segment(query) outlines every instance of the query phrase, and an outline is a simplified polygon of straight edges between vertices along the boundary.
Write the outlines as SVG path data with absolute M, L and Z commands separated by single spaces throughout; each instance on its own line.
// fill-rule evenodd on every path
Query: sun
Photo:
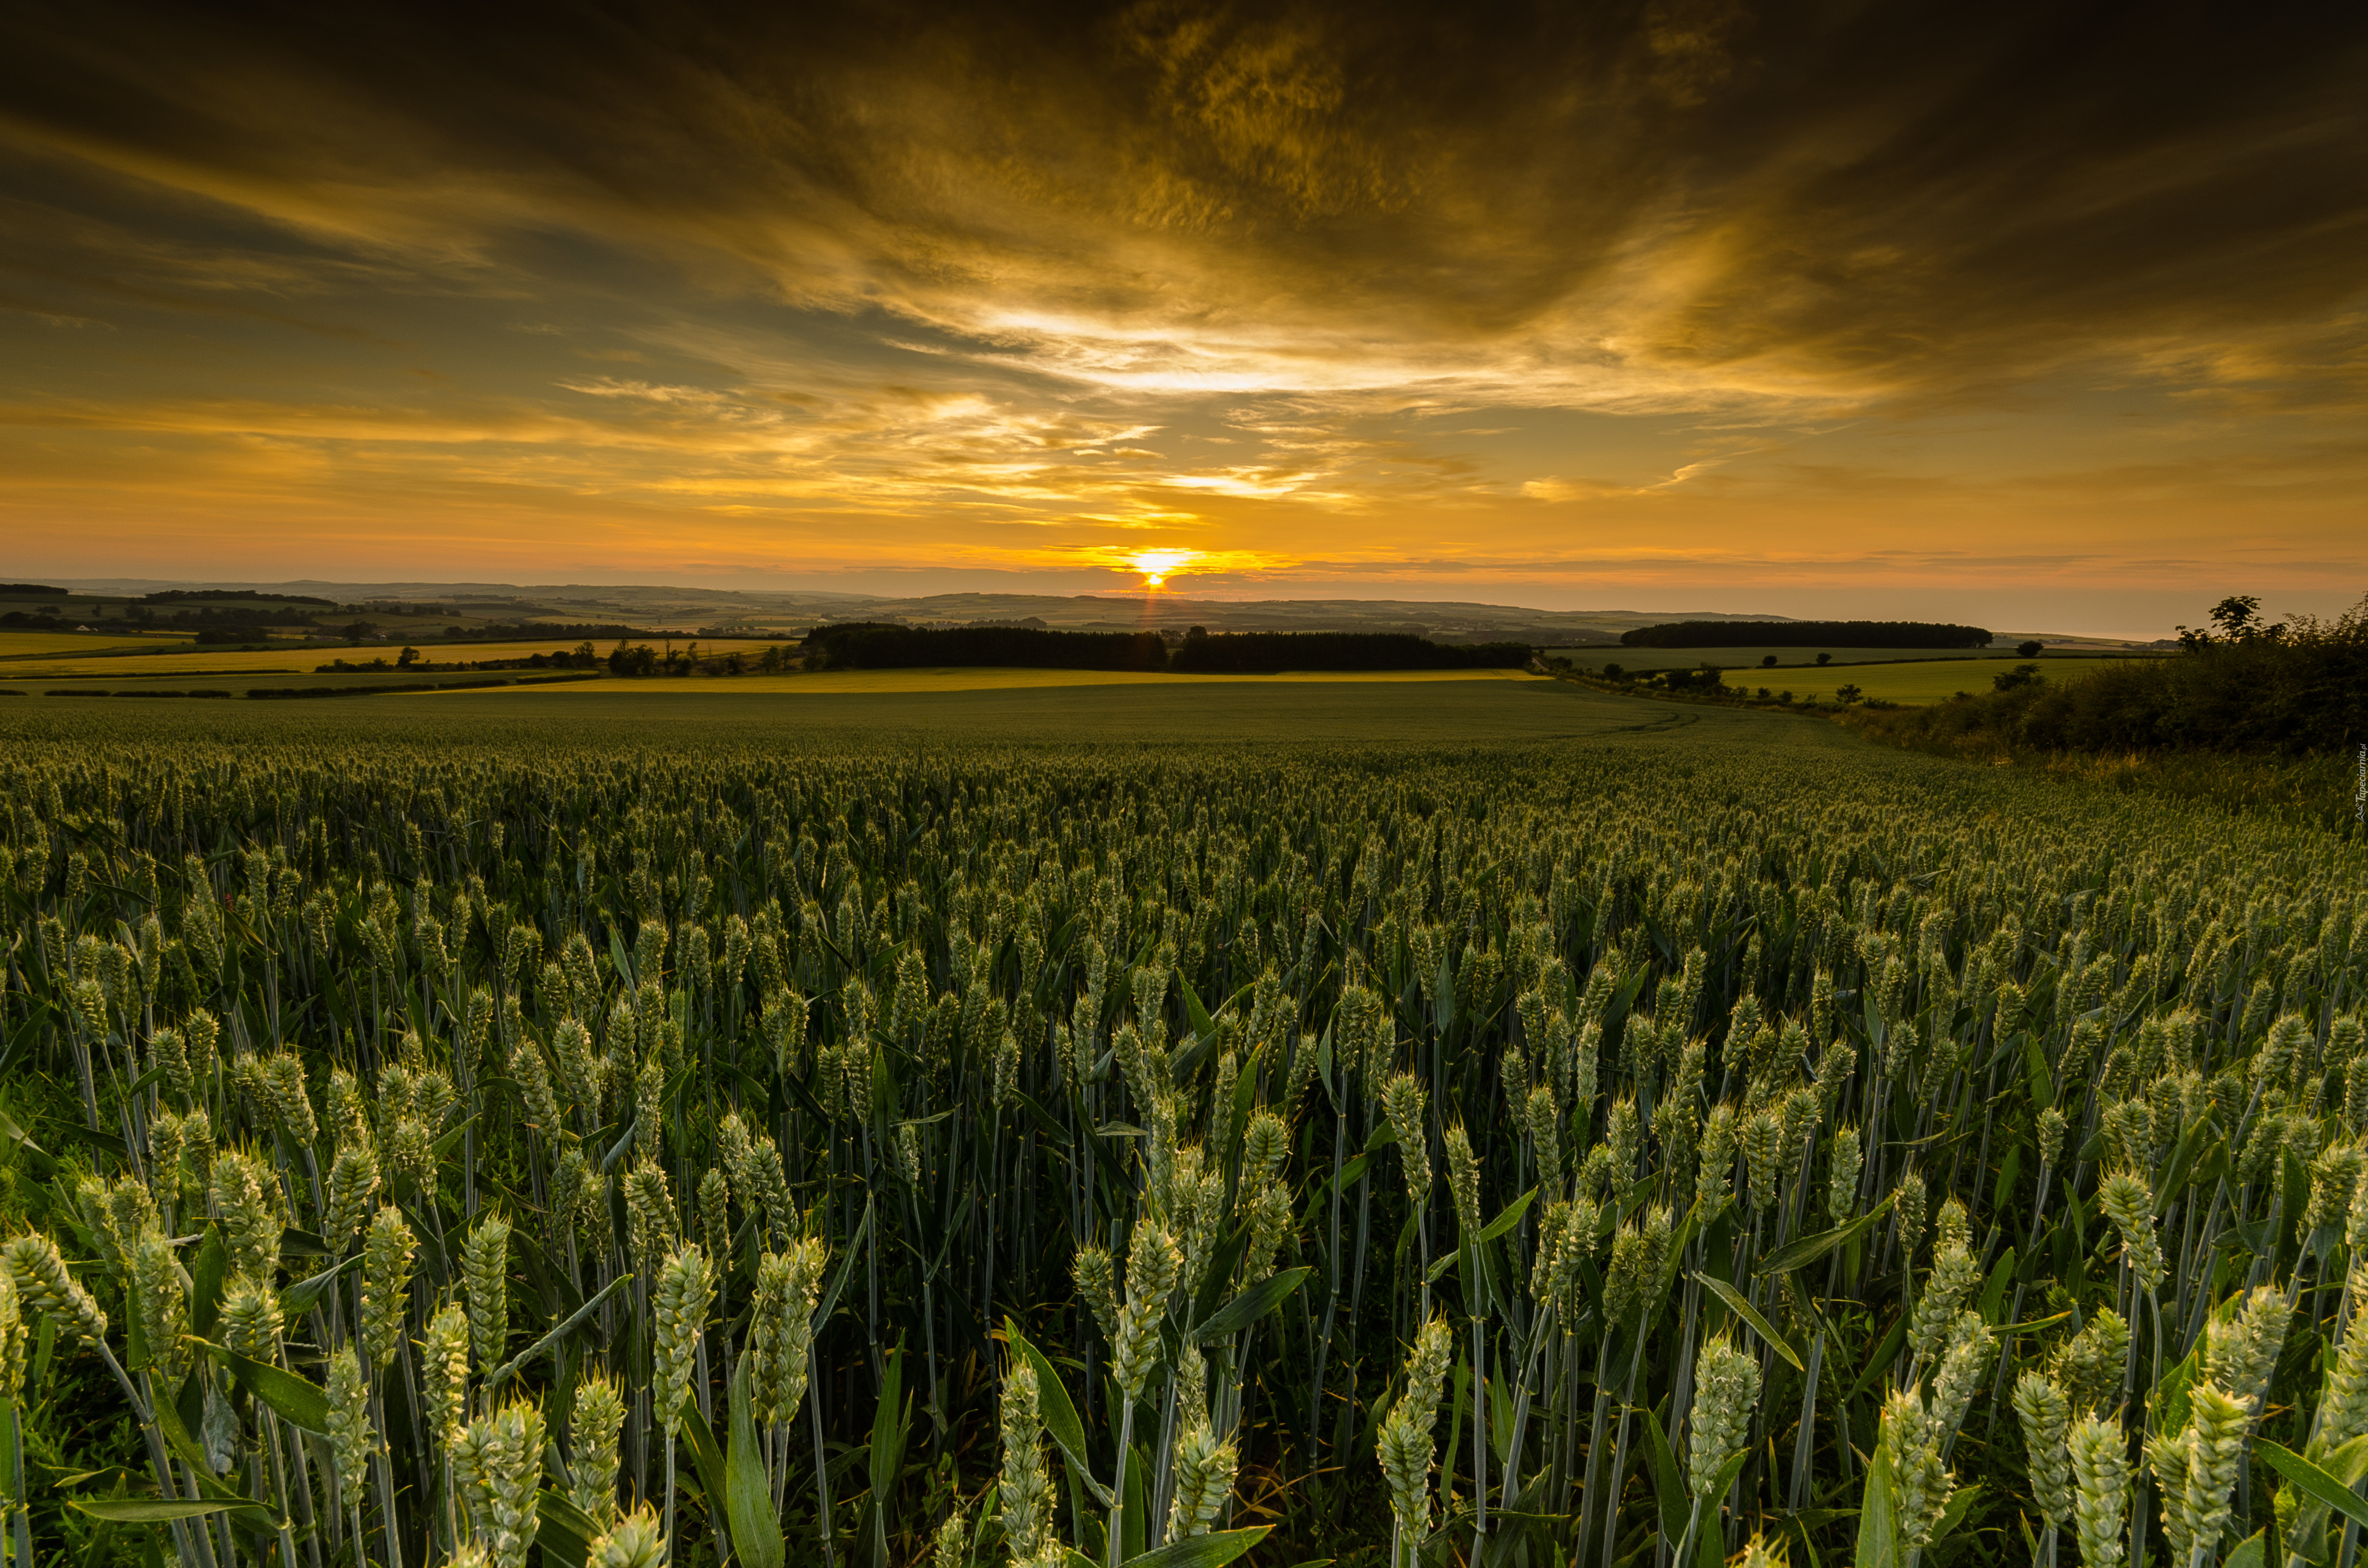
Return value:
M 1189 550 L 1152 550 L 1133 553 L 1128 559 L 1128 568 L 1142 574 L 1148 588 L 1156 589 L 1164 585 L 1167 577 L 1190 565 L 1200 552 Z

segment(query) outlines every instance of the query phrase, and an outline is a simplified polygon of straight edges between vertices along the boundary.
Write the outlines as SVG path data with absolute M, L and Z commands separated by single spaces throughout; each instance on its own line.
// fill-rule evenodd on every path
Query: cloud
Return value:
M 1645 0 L 1609 6 L 1149 0 L 1086 5 L 543 7 L 340 13 L 268 4 L 227 13 L 99 3 L 15 11 L 0 28 L 0 324 L 18 366 L 0 431 L 73 445 L 92 487 L 139 471 L 106 443 L 218 443 L 211 460 L 308 483 L 514 485 L 559 517 L 593 500 L 753 518 L 830 509 L 905 528 L 830 544 L 886 558 L 949 527 L 1193 532 L 1198 548 L 1316 562 L 1347 529 L 1364 562 L 1466 560 L 1436 542 L 1486 529 L 1488 557 L 1541 562 L 1522 530 L 1560 516 L 1749 534 L 1831 506 L 1839 530 L 1949 527 L 1987 504 L 2043 533 L 2121 490 L 2187 517 L 2276 486 L 2301 552 L 2340 532 L 2328 475 L 2347 474 L 2368 392 L 2368 112 L 2358 97 L 2368 25 L 2337 11 L 2205 28 L 2083 0 L 1964 8 Z
M 2357 27 L 2311 38 L 2239 28 L 2207 50 L 2105 7 L 2028 5 L 1962 14 L 1873 8 L 1840 20 L 1804 8 L 1655 0 L 1632 19 L 1515 7 L 1258 6 L 1146 0 L 1074 26 L 1066 10 L 1022 6 L 919 11 L 891 26 L 860 10 L 670 9 L 629 22 L 589 10 L 495 16 L 458 52 L 443 18 L 207 17 L 125 7 L 28 16 L 14 39 L 10 126 L 19 141 L 416 267 L 495 270 L 524 233 L 554 228 L 666 249 L 713 277 L 756 280 L 798 305 L 884 312 L 946 335 L 948 350 L 1110 390 L 1160 394 L 1282 388 L 1349 393 L 1440 386 L 1468 401 L 1634 407 L 1866 400 L 2031 372 L 2079 354 L 2125 354 L 2166 330 L 2267 324 L 2329 311 L 2355 290 L 2368 208 L 2339 198 L 2362 174 Z

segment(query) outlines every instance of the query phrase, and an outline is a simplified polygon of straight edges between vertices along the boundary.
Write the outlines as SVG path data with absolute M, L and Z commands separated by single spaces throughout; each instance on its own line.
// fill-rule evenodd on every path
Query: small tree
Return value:
M 2008 691 L 2042 683 L 2043 679 L 2036 664 L 2018 664 L 2012 670 L 1993 676 L 1993 688 L 1998 691 Z
M 1775 666 L 1778 662 L 1777 654 L 1770 653 L 1762 656 L 1760 664 L 1763 668 Z
M 2208 619 L 2218 631 L 2217 635 L 2201 629 L 2178 626 L 2179 641 L 2185 651 L 2196 653 L 2219 645 L 2284 642 L 2290 629 L 2286 623 L 2264 623 L 2260 617 L 2260 597 L 2249 594 L 2226 597 L 2210 608 Z
M 1827 665 L 1831 662 L 1832 656 L 1829 652 L 1820 652 L 1816 657 L 1816 663 L 1817 666 L 1822 667 Z
M 2260 621 L 2260 599 L 2256 595 L 2228 596 L 2214 605 L 2209 612 L 2209 619 L 2219 628 L 2223 638 L 2231 641 L 2247 641 L 2263 632 Z
M 2037 659 L 2044 652 L 2044 643 L 2037 640 L 2025 640 L 2016 645 L 2016 654 L 2019 659 Z
M 407 668 L 420 661 L 421 655 L 416 647 L 407 644 L 401 650 L 396 662 L 398 668 Z
M 1854 704 L 1861 700 L 1863 694 L 1861 688 L 1855 683 L 1849 683 L 1841 686 L 1835 694 L 1838 701 L 1846 706 Z
M 1621 680 L 1625 673 L 1622 665 L 1617 663 L 1606 663 L 1602 667 L 1601 673 L 1604 678 L 1615 681 Z

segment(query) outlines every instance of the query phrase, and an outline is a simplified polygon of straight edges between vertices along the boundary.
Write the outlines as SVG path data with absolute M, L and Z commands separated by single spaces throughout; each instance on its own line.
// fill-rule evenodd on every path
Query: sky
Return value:
M 85 3 L 9 8 L 0 28 L 0 574 L 660 583 L 882 592 L 1133 590 L 1152 575 L 1200 596 L 1436 597 L 1571 608 L 1677 605 L 2159 634 L 2231 591 L 2325 614 L 2368 591 L 2368 21 L 2357 7 L 1650 0 L 1618 4 L 1096 4 L 161 7 Z

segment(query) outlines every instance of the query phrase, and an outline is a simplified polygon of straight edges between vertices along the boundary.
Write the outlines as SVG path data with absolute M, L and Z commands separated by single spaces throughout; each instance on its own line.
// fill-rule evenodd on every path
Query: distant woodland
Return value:
M 808 669 L 878 669 L 920 667 L 1003 667 L 1170 672 L 1183 674 L 1269 674 L 1285 671 L 1361 671 L 1525 667 L 1531 651 L 1522 642 L 1447 645 L 1409 634 L 1306 632 L 1208 633 L 1197 628 L 1172 645 L 1157 632 L 1085 632 L 998 626 L 928 630 L 876 622 L 817 627 L 806 638 Z
M 1963 625 L 1906 621 L 1822 621 L 1690 620 L 1633 629 L 1621 634 L 1624 645 L 1660 648 L 1731 647 L 1982 648 L 1993 642 L 1988 629 Z

